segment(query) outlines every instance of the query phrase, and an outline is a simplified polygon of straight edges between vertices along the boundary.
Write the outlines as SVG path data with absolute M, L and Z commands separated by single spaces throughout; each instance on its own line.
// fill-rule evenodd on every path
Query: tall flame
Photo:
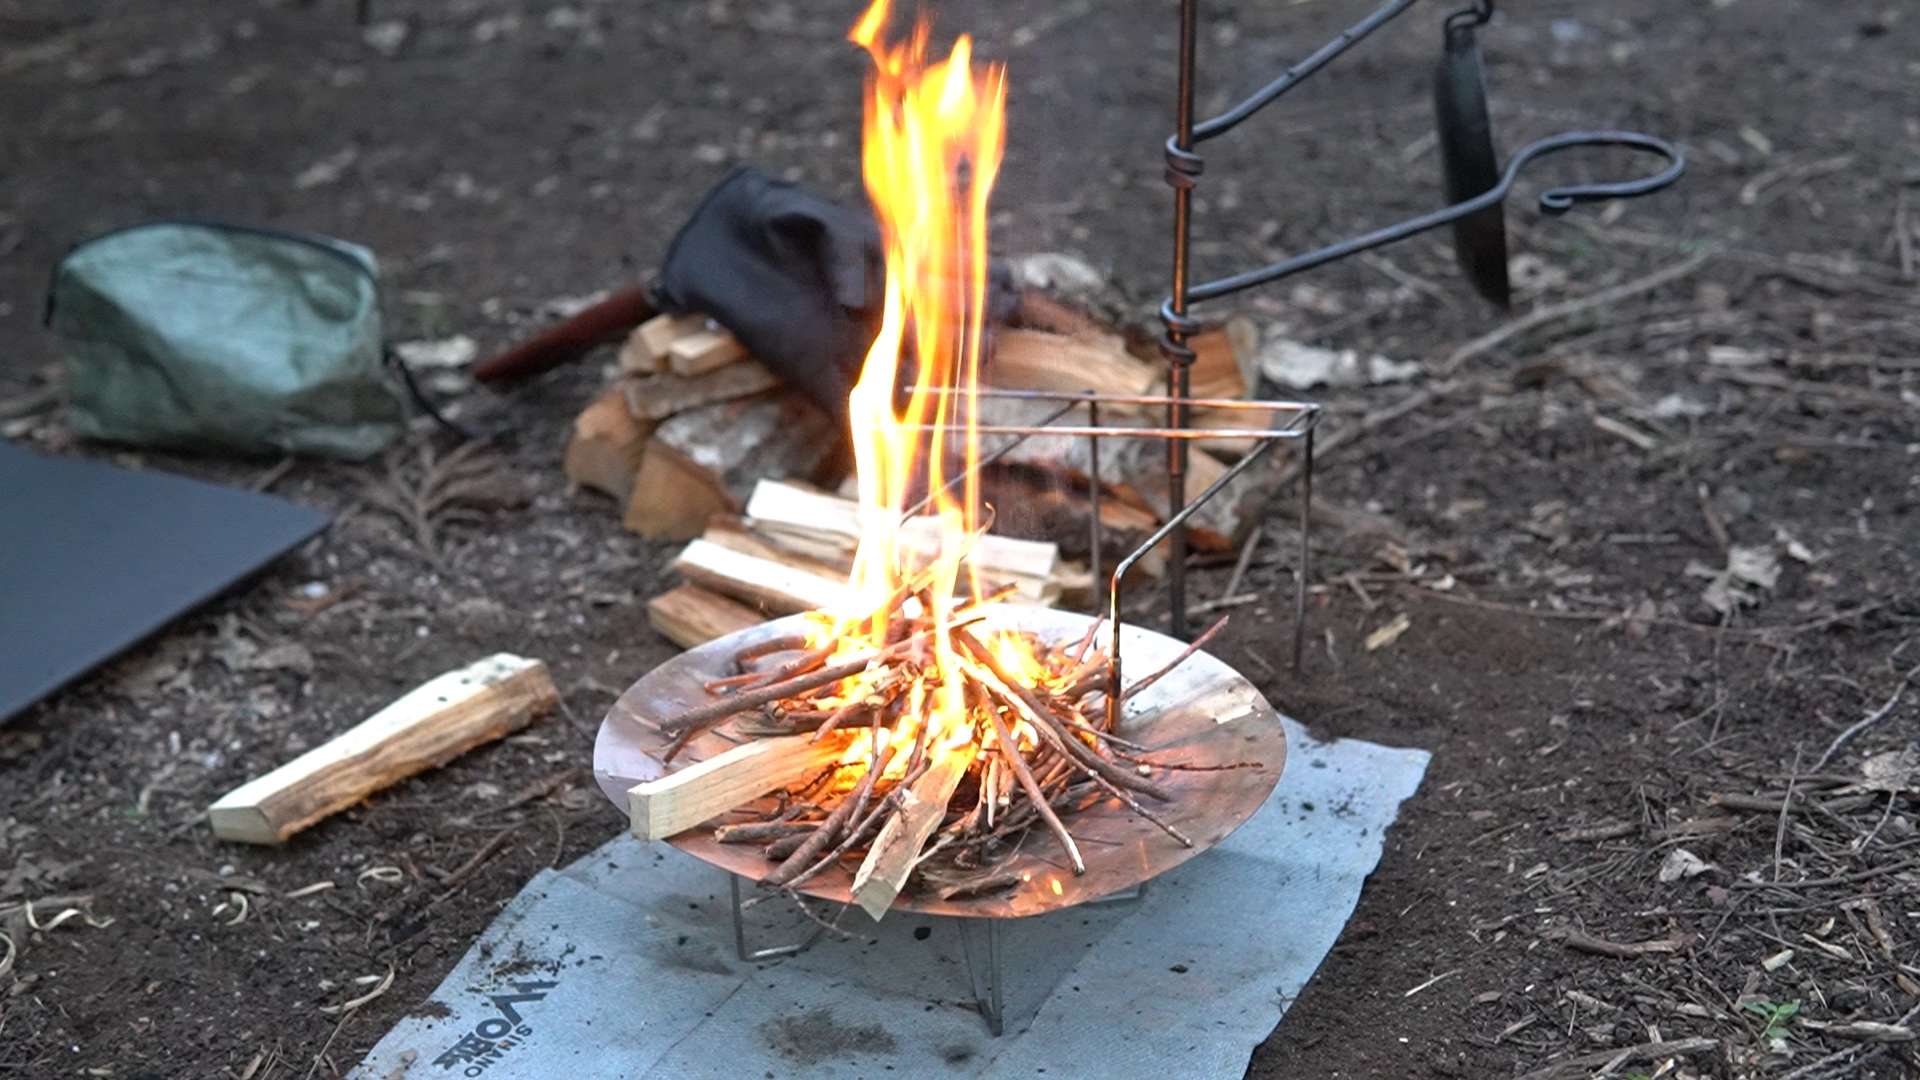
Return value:
M 905 581 L 924 583 L 936 626 L 946 624 L 965 551 L 981 526 L 977 483 L 967 467 L 978 458 L 972 393 L 978 383 L 986 302 L 988 199 L 1003 153 L 1005 82 L 1001 64 L 973 65 L 971 38 L 962 34 L 944 60 L 928 57 L 929 27 L 923 14 L 904 41 L 885 41 L 892 0 L 876 0 L 848 34 L 874 61 L 865 107 L 863 172 L 883 234 L 887 270 L 882 324 L 849 399 L 863 531 L 851 578 L 857 607 L 880 611 Z M 943 741 L 971 739 L 958 678 L 935 678 L 929 716 Z M 847 619 L 837 629 L 875 646 L 882 644 L 886 627 Z M 956 673 L 960 662 L 943 633 L 934 650 L 936 674 Z M 924 490 L 929 496 L 926 521 L 905 522 L 903 514 Z M 927 424 L 957 438 L 927 437 Z M 916 526 L 932 524 L 933 539 Z

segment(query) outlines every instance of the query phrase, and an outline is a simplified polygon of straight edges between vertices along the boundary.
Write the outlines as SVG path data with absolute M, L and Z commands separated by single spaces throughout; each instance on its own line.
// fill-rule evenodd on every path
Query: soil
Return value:
M 1711 254 L 1662 286 L 1541 324 L 1442 371 L 1450 352 L 1508 320 L 1471 296 L 1440 236 L 1423 237 L 1239 300 L 1272 333 L 1427 366 L 1411 384 L 1310 391 L 1329 405 L 1305 670 L 1289 670 L 1286 608 L 1241 607 L 1217 650 L 1318 732 L 1431 749 L 1434 761 L 1337 947 L 1251 1063 L 1255 1078 L 1589 1075 L 1747 1076 L 1914 1075 L 1913 1043 L 1865 1041 L 1855 1022 L 1911 1023 L 1920 983 L 1912 760 L 1916 713 L 1903 679 L 1919 661 L 1919 313 L 1913 271 L 1920 175 L 1920 16 L 1891 0 L 1819 5 L 1770 0 L 1545 0 L 1507 6 L 1484 36 L 1501 146 L 1572 127 L 1637 127 L 1684 143 L 1690 174 L 1666 194 L 1543 220 L 1524 201 L 1549 177 L 1604 180 L 1638 163 L 1599 155 L 1533 172 L 1509 207 L 1523 314 Z M 490 481 L 452 506 L 421 499 L 453 449 L 425 423 L 394 456 L 365 466 L 182 458 L 73 444 L 57 410 L 9 409 L 5 433 L 30 445 L 264 487 L 339 516 L 321 538 L 0 730 L 0 912 L 19 958 L 0 982 L 0 1075 L 129 1077 L 335 1075 L 429 993 L 529 874 L 592 850 L 623 824 L 583 780 L 594 726 L 612 695 L 671 653 L 643 619 L 672 549 L 622 533 L 609 502 L 566 490 L 558 462 L 566 426 L 604 377 L 600 355 L 498 396 L 439 375 L 431 392 L 496 439 L 466 462 Z M 391 338 L 475 337 L 484 353 L 518 339 L 579 297 L 642 279 L 693 202 L 731 165 L 750 161 L 843 200 L 857 196 L 861 58 L 842 38 L 861 4 L 374 0 L 365 36 L 346 1 L 0 0 L 0 404 L 38 395 L 57 353 L 37 319 L 49 267 L 71 242 L 111 226 L 162 217 L 209 217 L 310 229 L 364 243 L 382 256 Z M 1169 202 L 1159 157 L 1173 98 L 1173 10 L 1147 0 L 1019 5 L 966 0 L 939 10 L 1009 62 L 1011 123 L 995 236 L 1006 251 L 1074 250 L 1109 272 L 1144 313 L 1164 286 Z M 1421 7 L 1208 153 L 1195 252 L 1203 276 L 1310 248 L 1438 205 L 1427 96 L 1440 12 Z M 500 648 L 547 659 L 565 696 L 564 713 L 380 794 L 272 850 L 214 843 L 201 816 L 210 799 L 347 726 L 423 679 Z M 1205 4 L 1203 110 L 1214 113 L 1359 15 L 1361 3 Z M 1288 589 L 1292 545 L 1280 514 L 1253 563 L 1252 587 Z M 1771 587 L 1719 577 L 1720 612 L 1701 598 L 1732 552 L 1780 567 Z M 386 993 L 358 1009 L 326 1013 L 392 974 Z M 1227 568 L 1197 571 L 1196 596 L 1219 595 Z M 1879 710 L 1880 720 L 1823 758 L 1844 729 Z M 1424 393 L 1396 422 L 1360 421 Z M 1409 626 L 1390 643 L 1368 638 L 1404 613 Z

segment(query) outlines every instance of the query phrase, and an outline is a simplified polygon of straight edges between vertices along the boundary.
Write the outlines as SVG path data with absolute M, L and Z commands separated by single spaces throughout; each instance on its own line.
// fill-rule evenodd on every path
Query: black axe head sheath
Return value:
M 708 194 L 670 244 L 652 291 L 657 308 L 675 314 L 700 313 L 728 329 L 755 358 L 844 423 L 848 399 L 879 325 L 884 298 L 885 266 L 881 232 L 870 210 L 842 208 L 794 183 L 776 180 L 748 166 L 730 174 Z M 997 259 L 990 268 L 989 319 L 1003 319 L 1016 302 L 1009 268 Z

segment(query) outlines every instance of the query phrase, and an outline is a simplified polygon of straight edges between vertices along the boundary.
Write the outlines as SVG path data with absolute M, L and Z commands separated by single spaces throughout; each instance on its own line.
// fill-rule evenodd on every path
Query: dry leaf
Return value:
M 1674 848 L 1663 861 L 1657 873 L 1658 880 L 1662 883 L 1669 883 L 1684 879 L 1688 879 L 1717 868 L 1684 848 Z
M 1366 650 L 1370 652 L 1391 644 L 1399 638 L 1412 624 L 1409 614 L 1401 613 L 1390 622 L 1376 630 L 1365 639 L 1364 644 Z

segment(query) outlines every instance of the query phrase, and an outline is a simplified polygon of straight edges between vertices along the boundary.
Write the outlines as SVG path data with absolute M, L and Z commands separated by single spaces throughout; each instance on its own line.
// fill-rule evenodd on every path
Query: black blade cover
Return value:
M 1483 65 L 1472 21 L 1449 22 L 1445 30 L 1445 49 L 1436 73 L 1435 98 L 1438 139 L 1449 203 L 1460 203 L 1495 188 L 1501 179 L 1488 110 Z M 1503 206 L 1496 204 L 1457 220 L 1453 226 L 1456 255 L 1464 272 L 1482 297 L 1505 309 L 1511 301 Z

